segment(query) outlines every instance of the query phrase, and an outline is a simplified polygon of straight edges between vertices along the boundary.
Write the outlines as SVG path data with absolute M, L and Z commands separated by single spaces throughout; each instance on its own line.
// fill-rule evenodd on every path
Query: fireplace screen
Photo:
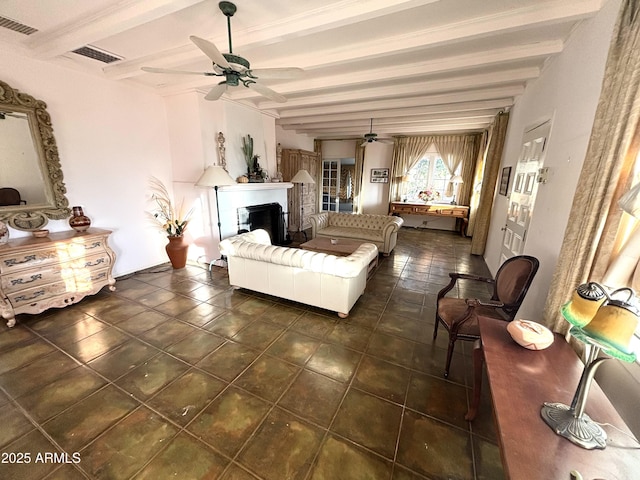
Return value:
M 258 229 L 265 229 L 270 235 L 272 244 L 277 245 L 283 245 L 286 243 L 285 238 L 283 210 L 279 203 L 271 203 L 267 204 L 257 205 L 237 208 L 238 225 L 238 233 L 241 233 Z

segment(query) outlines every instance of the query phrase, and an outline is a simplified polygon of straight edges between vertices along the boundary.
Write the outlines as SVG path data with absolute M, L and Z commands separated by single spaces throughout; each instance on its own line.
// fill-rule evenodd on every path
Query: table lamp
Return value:
M 562 316 L 571 324 L 570 334 L 587 345 L 586 362 L 577 388 L 570 405 L 545 402 L 541 410 L 541 417 L 557 434 L 586 449 L 604 449 L 606 445 L 607 435 L 599 424 L 593 421 L 585 412 L 586 401 L 593 378 L 598 367 L 607 359 L 612 357 L 629 362 L 634 362 L 636 357 L 630 345 L 640 314 L 637 308 L 631 302 L 635 295 L 631 288 L 616 289 L 610 295 L 603 286 L 594 281 L 578 286 L 571 300 L 561 307 Z M 627 292 L 627 299 L 612 298 Z M 599 357 L 600 352 L 606 353 L 610 357 Z
M 456 175 L 450 180 L 452 184 L 453 182 L 453 198 L 451 202 L 451 205 L 456 205 L 456 197 L 461 184 L 464 183 L 463 179 L 461 175 Z
M 303 198 L 304 192 L 304 184 L 306 183 L 315 184 L 315 182 L 307 170 L 301 169 L 294 176 L 290 181 L 293 183 L 297 183 L 301 184 L 300 195 L 300 216 L 298 230 L 297 234 L 301 232 L 304 237 L 305 241 L 308 240 L 303 228 L 304 210 Z

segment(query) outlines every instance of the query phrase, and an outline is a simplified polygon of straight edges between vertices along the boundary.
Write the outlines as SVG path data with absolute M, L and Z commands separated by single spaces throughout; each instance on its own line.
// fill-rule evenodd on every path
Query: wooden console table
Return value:
M 569 479 L 571 470 L 579 471 L 584 479 L 626 480 L 639 477 L 640 461 L 640 451 L 636 442 L 611 427 L 603 426 L 608 436 L 607 445 L 604 450 L 586 450 L 557 435 L 541 418 L 540 411 L 543 402 L 560 402 L 570 404 L 584 367 L 578 357 L 562 336 L 557 334 L 554 342 L 549 348 L 539 351 L 528 350 L 515 343 L 506 330 L 507 322 L 481 317 L 479 321 L 481 337 L 474 352 L 474 403 L 467 415 L 468 420 L 473 419 L 479 398 L 483 356 L 491 391 L 503 465 L 507 478 L 532 480 Z M 586 406 L 586 413 L 595 421 L 602 424 L 608 423 L 630 434 L 629 430 L 598 385 L 593 382 Z
M 461 225 L 460 232 L 462 236 L 466 236 L 466 230 L 468 223 L 469 207 L 459 205 L 441 204 L 408 203 L 406 202 L 390 202 L 389 215 L 399 215 L 406 214 L 426 216 L 433 216 L 451 218 L 461 219 Z

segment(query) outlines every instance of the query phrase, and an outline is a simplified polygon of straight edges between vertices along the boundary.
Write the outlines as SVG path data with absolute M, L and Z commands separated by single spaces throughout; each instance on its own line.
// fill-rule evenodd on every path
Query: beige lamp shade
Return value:
M 454 175 L 450 181 L 455 184 L 460 184 L 464 183 L 461 175 Z
M 196 186 L 203 187 L 215 187 L 231 185 L 236 185 L 235 181 L 222 166 L 214 165 L 207 168 L 196 183 Z
M 315 184 L 315 182 L 307 170 L 301 168 L 291 180 L 292 183 L 300 183 Z
M 640 218 L 640 182 L 634 186 L 626 193 L 619 200 L 618 204 L 622 210 L 636 218 Z

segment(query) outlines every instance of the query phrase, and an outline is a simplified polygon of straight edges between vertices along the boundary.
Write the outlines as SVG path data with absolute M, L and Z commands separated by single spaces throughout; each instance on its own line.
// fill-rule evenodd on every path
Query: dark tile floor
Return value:
M 449 380 L 442 378 L 447 332 L 432 341 L 435 296 L 453 271 L 487 274 L 483 259 L 469 255 L 470 241 L 448 232 L 401 229 L 397 249 L 382 262 L 346 321 L 332 313 L 229 287 L 225 269 L 214 268 L 211 279 L 206 267 L 192 266 L 174 272 L 165 265 L 118 280 L 116 293 L 102 292 L 71 307 L 19 317 L 15 329 L 0 328 L 0 479 L 110 479 L 343 480 L 503 479 L 488 393 L 475 423 L 463 420 L 471 392 L 471 345 L 459 341 Z M 459 292 L 469 297 L 476 292 Z

